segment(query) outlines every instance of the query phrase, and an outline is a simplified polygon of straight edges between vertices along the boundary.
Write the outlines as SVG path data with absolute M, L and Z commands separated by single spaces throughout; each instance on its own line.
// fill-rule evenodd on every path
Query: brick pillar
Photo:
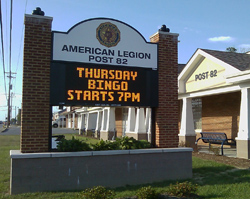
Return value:
M 169 148 L 174 147 L 178 147 L 179 138 L 178 137 L 178 38 L 179 34 L 174 33 L 164 32 L 160 30 L 150 38 L 152 43 L 158 43 L 158 59 L 159 63 L 158 67 L 159 77 L 158 83 L 159 87 L 159 105 L 156 110 L 155 117 L 155 142 L 157 147 L 164 147 Z
M 50 71 L 51 49 L 51 30 L 52 18 L 38 15 L 25 15 L 25 26 L 24 47 L 23 70 L 23 83 L 21 125 L 21 144 L 20 148 L 22 153 L 47 152 L 49 151 L 49 124 L 50 120 L 49 116 L 50 110 Z

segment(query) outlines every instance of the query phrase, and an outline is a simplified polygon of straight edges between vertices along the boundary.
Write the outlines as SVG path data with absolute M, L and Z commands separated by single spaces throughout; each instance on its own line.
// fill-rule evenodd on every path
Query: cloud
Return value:
M 189 31 L 193 31 L 193 29 L 188 27 L 184 27 L 184 32 Z
M 243 44 L 239 45 L 239 48 L 243 48 L 250 49 L 250 44 Z
M 230 42 L 234 40 L 235 39 L 229 36 L 220 36 L 218 37 L 214 37 L 207 39 L 211 42 Z
M 200 30 L 198 30 L 188 27 L 184 27 L 183 32 L 191 32 L 200 33 Z

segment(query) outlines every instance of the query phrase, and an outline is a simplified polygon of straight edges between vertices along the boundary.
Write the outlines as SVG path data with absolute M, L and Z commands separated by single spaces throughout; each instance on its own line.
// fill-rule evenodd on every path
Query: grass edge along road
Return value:
M 200 197 L 212 199 L 213 198 L 220 198 L 235 199 L 239 198 L 244 199 L 248 199 L 250 195 L 250 170 L 237 169 L 231 166 L 207 160 L 203 160 L 193 156 L 193 178 L 188 180 L 195 184 L 198 184 L 198 189 L 197 193 Z M 55 192 L 33 193 L 29 193 L 14 195 L 9 195 L 10 175 L 10 161 L 9 150 L 15 150 L 20 149 L 20 136 L 17 135 L 3 136 L 0 135 L 0 198 L 9 198 L 13 199 L 30 198 L 44 198 L 48 199 L 61 198 L 81 198 L 81 191 L 75 192 Z M 167 181 L 163 182 L 134 186 L 128 186 L 114 189 L 117 198 L 125 197 L 134 196 L 137 190 L 143 186 L 151 186 L 159 192 L 163 193 L 166 192 L 170 184 L 171 183 L 175 185 L 176 181 Z M 67 139 L 71 139 L 72 134 L 66 136 Z M 89 137 L 87 141 L 92 141 Z M 87 138 L 79 137 L 81 139 L 85 139 Z

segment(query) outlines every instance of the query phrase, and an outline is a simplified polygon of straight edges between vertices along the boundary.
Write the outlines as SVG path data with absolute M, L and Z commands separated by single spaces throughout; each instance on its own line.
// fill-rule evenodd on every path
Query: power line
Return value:
M 21 50 L 23 45 L 24 29 L 24 23 L 23 23 L 21 35 L 20 40 L 19 52 L 18 55 L 16 68 L 15 73 L 17 74 L 18 69 L 21 55 Z M 16 82 L 17 78 L 15 78 L 13 82 L 14 91 L 13 91 L 16 95 L 15 90 L 16 92 Z M 26 0 L 24 10 L 24 15 L 26 12 L 27 4 L 28 0 Z
M 9 70 L 11 74 L 11 54 L 12 40 L 12 10 L 13 0 L 11 0 L 10 11 L 10 36 L 9 34 L 10 38 L 9 51 Z
M 16 71 L 17 72 L 19 66 L 19 62 L 21 53 L 21 49 L 23 41 L 24 27 L 24 22 L 23 24 L 22 31 L 21 35 L 20 44 L 18 57 L 17 61 L 18 59 Z M 27 4 L 28 0 L 26 0 L 25 6 L 24 13 L 26 13 Z
M 15 88 L 14 84 L 16 84 L 16 79 L 11 80 L 13 79 L 11 78 L 15 78 L 14 74 L 17 74 L 17 72 L 21 55 L 21 51 L 22 43 L 24 32 L 24 23 L 23 26 L 20 40 L 20 46 L 19 50 L 18 59 L 17 58 L 18 63 L 14 70 L 16 72 L 11 72 L 13 71 L 12 60 L 12 35 L 13 29 L 12 31 L 13 17 L 13 0 L 7 0 L 5 6 L 6 4 L 6 26 L 5 31 L 3 25 L 4 27 L 3 21 L 4 19 L 2 15 L 4 14 L 3 9 L 2 1 L 0 0 L 0 18 L 1 38 L 1 45 L 0 50 L 1 48 L 2 53 L 0 52 L 2 56 L 3 68 L 4 78 L 5 94 L 7 102 L 8 110 L 8 125 L 11 118 L 11 108 L 12 98 L 14 94 L 15 96 Z M 7 92 L 7 79 L 5 78 L 9 78 L 9 89 Z M 25 8 L 25 12 L 26 14 L 27 1 L 29 0 L 26 0 Z M 8 18 L 9 20 L 9 27 L 8 24 Z M 5 35 L 3 32 L 5 32 L 6 31 Z
M 8 52 L 7 46 L 9 46 L 8 40 L 9 41 L 7 38 L 8 38 L 8 28 L 9 26 L 7 25 L 8 23 L 8 13 L 9 15 L 8 6 L 9 0 L 7 0 L 5 6 L 6 4 L 5 10 L 6 8 L 5 15 L 6 15 L 5 18 L 6 19 L 5 24 L 6 24 L 5 32 L 6 39 L 5 40 L 5 47 L 7 50 Z M 9 70 L 8 66 L 9 68 L 8 56 L 6 54 L 8 53 L 3 54 L 5 55 L 6 65 L 7 71 Z
M 11 82 L 11 78 L 14 78 L 11 75 L 11 54 L 12 38 L 12 8 L 13 0 L 11 0 L 10 9 L 10 38 L 9 51 L 10 49 L 9 56 L 9 87 L 8 102 L 8 110 L 7 123 L 7 127 L 8 127 L 10 123 L 11 111 L 11 103 L 10 105 L 11 99 L 11 94 L 10 92 L 12 88 Z
M 1 4 L 2 4 L 1 0 L 0 1 L 0 20 L 1 36 L 1 41 L 2 57 L 3 66 L 4 82 L 4 86 L 5 90 L 6 102 L 7 100 L 7 92 L 6 85 L 5 70 L 5 66 L 4 51 L 4 46 L 3 37 L 3 33 L 2 18 L 2 9 Z

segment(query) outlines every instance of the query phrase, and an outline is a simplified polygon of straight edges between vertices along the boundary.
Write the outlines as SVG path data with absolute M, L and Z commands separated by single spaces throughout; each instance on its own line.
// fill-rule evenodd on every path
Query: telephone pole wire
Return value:
M 10 37 L 9 52 L 9 88 L 8 103 L 8 109 L 7 124 L 7 128 L 9 127 L 10 123 L 10 115 L 11 107 L 10 103 L 11 97 L 10 91 L 12 90 L 11 78 L 14 78 L 10 75 L 15 74 L 11 72 L 11 54 L 12 38 L 12 10 L 13 0 L 11 0 L 10 5 Z

